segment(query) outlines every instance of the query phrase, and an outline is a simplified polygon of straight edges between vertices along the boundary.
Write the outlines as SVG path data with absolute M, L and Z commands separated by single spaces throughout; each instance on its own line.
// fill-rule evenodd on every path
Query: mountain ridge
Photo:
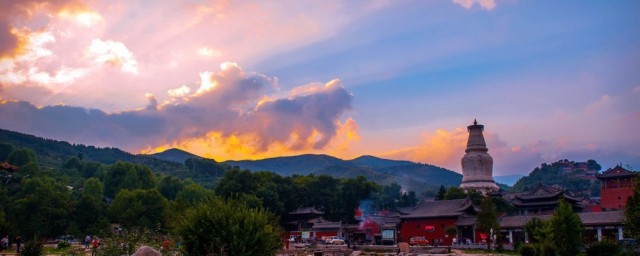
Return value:
M 182 178 L 188 178 L 209 183 L 208 186 L 214 186 L 214 181 L 233 166 L 254 171 L 270 171 L 283 176 L 300 175 L 320 175 L 325 174 L 340 178 L 350 178 L 362 175 L 368 179 L 383 185 L 393 183 L 401 184 L 406 190 L 413 190 L 417 192 L 434 189 L 441 185 L 459 185 L 463 175 L 440 167 L 399 160 L 390 160 L 368 155 L 361 156 L 350 160 L 345 160 L 324 154 L 307 154 L 270 158 L 258 160 L 246 160 L 217 162 L 212 159 L 207 159 L 180 149 L 170 149 L 154 154 L 133 154 L 117 148 L 109 147 L 101 148 L 43 138 L 23 133 L 0 129 L 0 142 L 9 143 L 17 147 L 29 148 L 35 151 L 44 160 L 40 163 L 50 166 L 58 166 L 71 157 L 76 157 L 105 164 L 112 164 L 119 161 L 131 162 L 148 166 L 155 173 L 162 175 L 170 174 Z

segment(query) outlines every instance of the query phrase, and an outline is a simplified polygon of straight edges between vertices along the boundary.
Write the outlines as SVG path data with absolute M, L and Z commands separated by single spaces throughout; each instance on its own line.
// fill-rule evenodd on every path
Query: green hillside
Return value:
M 43 167 L 56 168 L 60 166 L 70 158 L 75 157 L 81 160 L 90 161 L 105 164 L 113 164 L 117 162 L 127 162 L 144 165 L 150 168 L 154 173 L 175 176 L 182 179 L 189 178 L 207 187 L 213 187 L 213 182 L 218 178 L 223 176 L 226 170 L 231 168 L 226 165 L 218 163 L 213 160 L 200 158 L 191 160 L 186 166 L 184 161 L 181 163 L 159 159 L 152 156 L 142 155 L 135 155 L 116 148 L 101 148 L 42 138 L 31 135 L 0 129 L 0 143 L 6 143 L 11 144 L 17 148 L 28 148 L 34 151 L 38 157 L 38 161 Z

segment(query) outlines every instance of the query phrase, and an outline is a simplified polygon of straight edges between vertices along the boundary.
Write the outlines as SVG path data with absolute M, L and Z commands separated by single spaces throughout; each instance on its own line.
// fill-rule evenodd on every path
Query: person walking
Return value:
M 84 242 L 85 246 L 85 250 L 87 247 L 88 249 L 91 242 L 91 237 L 90 235 L 86 235 Z
M 97 237 L 94 237 L 93 241 L 92 239 L 92 256 L 96 254 L 97 250 L 98 250 L 99 244 L 100 243 L 98 238 Z
M 0 241 L 0 244 L 2 248 L 2 252 L 3 251 L 9 248 L 9 245 L 8 236 L 3 237 Z
M 22 242 L 22 240 L 21 236 L 17 236 L 15 240 L 16 246 L 16 251 L 19 255 L 20 251 Z

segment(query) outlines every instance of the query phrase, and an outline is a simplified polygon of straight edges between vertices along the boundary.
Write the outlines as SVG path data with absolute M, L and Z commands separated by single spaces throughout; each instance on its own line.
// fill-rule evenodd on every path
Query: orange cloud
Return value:
M 345 156 L 345 154 L 356 155 L 349 152 L 349 144 L 360 139 L 358 132 L 358 125 L 352 118 L 348 118 L 344 123 L 338 122 L 339 129 L 337 129 L 335 139 L 324 148 L 319 150 L 312 147 L 320 135 L 316 129 L 310 136 L 303 138 L 295 132 L 290 134 L 290 139 L 284 142 L 278 141 L 269 144 L 266 149 L 256 142 L 264 139 L 257 137 L 261 135 L 252 133 L 233 135 L 224 135 L 223 133 L 213 131 L 208 133 L 202 137 L 185 139 L 169 144 L 153 147 L 148 147 L 140 151 L 143 154 L 150 154 L 160 152 L 172 148 L 179 148 L 196 154 L 205 157 L 215 159 L 219 161 L 246 159 L 259 159 L 289 155 L 310 153 L 327 154 L 338 156 Z M 302 145 L 294 145 L 298 143 L 302 143 Z
M 95 21 L 100 16 L 78 0 L 4 0 L 0 2 L 0 39 L 0 58 L 13 58 L 26 53 L 24 48 L 28 42 L 18 33 L 16 33 L 15 20 L 24 19 L 32 19 L 38 14 L 43 14 L 47 16 L 72 17 L 81 22 L 88 22 Z
M 107 113 L 100 110 L 69 106 L 47 106 L 39 108 L 28 102 L 10 102 L 0 106 L 0 116 L 19 121 L 8 124 L 4 128 L 19 130 L 53 138 L 80 142 L 100 146 L 113 146 L 132 151 L 152 152 L 169 147 L 179 147 L 217 159 L 251 158 L 312 152 L 342 152 L 348 150 L 349 143 L 359 139 L 357 123 L 349 117 L 344 121 L 343 116 L 351 107 L 352 95 L 347 91 L 339 80 L 332 80 L 312 91 L 283 98 L 269 96 L 269 90 L 277 89 L 277 79 L 260 74 L 244 72 L 238 64 L 228 62 L 221 65 L 218 72 L 201 72 L 200 90 L 187 96 L 190 90 L 184 88 L 173 92 L 180 95 L 160 104 L 154 95 L 146 94 L 148 106 L 130 111 Z M 37 125 L 41 117 L 47 117 L 47 126 Z
M 382 156 L 397 159 L 404 159 L 418 162 L 422 162 L 445 167 L 455 170 L 460 170 L 460 160 L 464 154 L 465 149 L 468 136 L 466 129 L 461 128 L 457 128 L 452 131 L 441 129 L 436 130 L 435 134 L 425 133 L 423 135 L 422 144 L 418 146 L 409 147 L 402 149 L 383 153 Z

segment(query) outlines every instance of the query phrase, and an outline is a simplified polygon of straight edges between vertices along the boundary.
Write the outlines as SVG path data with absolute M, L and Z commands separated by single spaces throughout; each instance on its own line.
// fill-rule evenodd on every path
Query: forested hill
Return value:
M 549 164 L 544 162 L 540 167 L 536 167 L 529 175 L 521 178 L 515 183 L 511 190 L 517 192 L 522 191 L 526 191 L 533 188 L 539 183 L 546 185 L 559 185 L 565 188 L 569 189 L 586 196 L 599 196 L 600 192 L 600 183 L 594 176 L 601 170 L 601 166 L 596 161 L 591 159 L 585 162 L 576 162 L 565 159 Z
M 230 169 L 230 167 L 210 159 L 196 158 L 192 158 L 188 161 L 179 162 L 169 161 L 146 155 L 135 155 L 116 148 L 102 148 L 77 144 L 72 144 L 68 142 L 42 138 L 17 132 L 0 129 L 0 143 L 5 143 L 10 144 L 17 148 L 28 148 L 34 151 L 38 157 L 38 161 L 43 167 L 57 168 L 70 158 L 75 157 L 81 160 L 91 161 L 106 164 L 112 164 L 119 161 L 140 164 L 147 166 L 155 173 L 172 175 L 181 178 L 189 178 L 210 188 L 214 184 L 210 183 L 217 178 L 223 176 L 226 170 Z
M 160 153 L 149 155 L 135 155 L 116 148 L 103 148 L 41 138 L 31 135 L 0 129 L 0 143 L 6 143 L 11 144 L 17 148 L 29 148 L 37 154 L 39 163 L 44 166 L 56 168 L 72 157 L 104 164 L 112 164 L 119 161 L 141 164 L 149 167 L 154 173 L 167 174 L 182 178 L 189 178 L 208 187 L 212 186 L 211 182 L 224 175 L 225 171 L 235 166 L 253 171 L 270 171 L 284 176 L 313 174 L 318 175 L 324 174 L 339 178 L 350 178 L 362 175 L 368 179 L 380 184 L 398 183 L 406 189 L 414 190 L 419 193 L 428 190 L 434 191 L 441 185 L 459 185 L 462 178 L 460 174 L 440 167 L 406 161 L 391 160 L 370 156 L 363 156 L 350 160 L 344 160 L 326 155 L 315 155 L 309 154 L 294 156 L 280 157 L 258 160 L 229 161 L 220 163 L 177 149 L 171 149 Z
M 148 155 L 148 156 L 163 160 L 168 161 L 179 163 L 185 163 L 186 160 L 192 158 L 202 159 L 203 158 L 199 156 L 176 148 L 172 148 L 158 153 Z
M 362 156 L 352 160 L 344 160 L 326 155 L 317 155 L 308 154 L 304 155 L 280 157 L 257 160 L 229 161 L 223 162 L 232 166 L 238 166 L 242 169 L 249 169 L 255 171 L 269 171 L 286 176 L 296 174 L 302 175 L 313 174 L 325 174 L 337 177 L 351 178 L 361 175 L 377 183 L 384 184 L 397 183 L 401 185 L 405 188 L 420 192 L 427 190 L 435 190 L 441 185 L 447 184 L 457 186 L 461 183 L 462 175 L 457 173 L 437 166 L 422 164 L 406 161 L 391 160 L 379 158 L 372 156 Z

